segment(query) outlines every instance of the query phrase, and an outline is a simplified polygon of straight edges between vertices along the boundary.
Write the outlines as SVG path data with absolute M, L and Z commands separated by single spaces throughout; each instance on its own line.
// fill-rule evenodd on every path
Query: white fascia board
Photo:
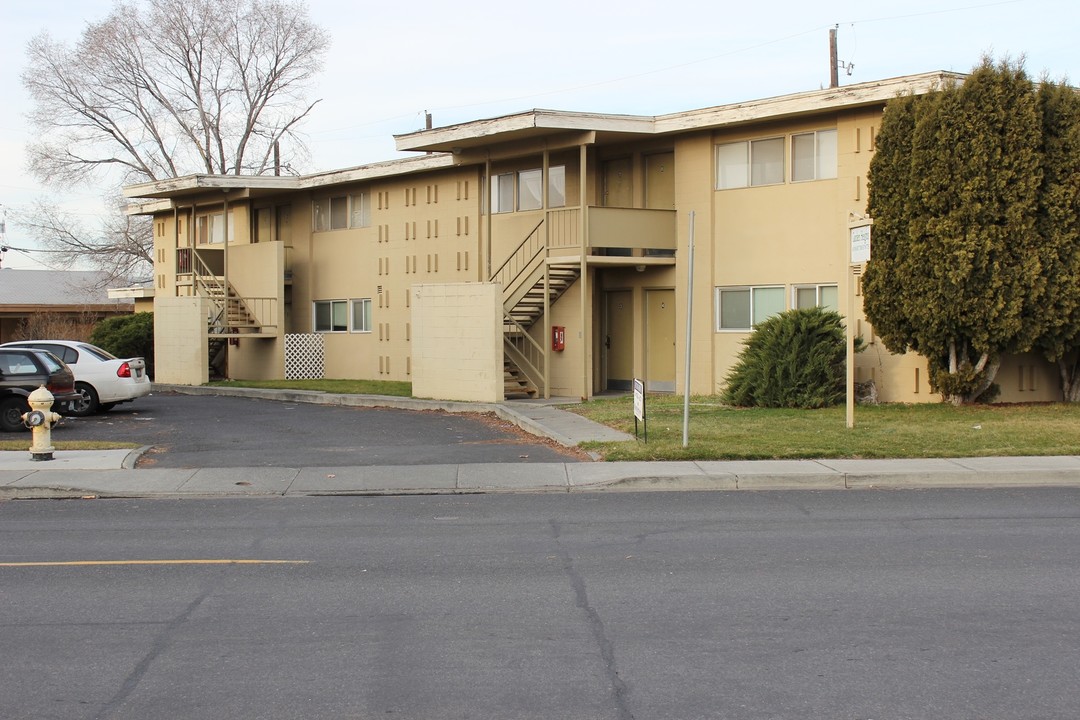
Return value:
M 420 151 L 436 148 L 446 149 L 458 145 L 475 145 L 478 141 L 499 136 L 510 136 L 519 133 L 535 130 L 604 131 L 648 134 L 653 132 L 653 117 L 639 116 L 568 112 L 539 109 L 513 115 L 480 120 L 439 128 L 394 136 L 397 149 Z
M 455 166 L 452 156 L 443 154 L 433 154 L 393 160 L 350 168 L 302 176 L 298 178 L 297 189 L 308 189 L 396 176 Z
M 213 175 L 198 174 L 130 185 L 123 187 L 124 196 L 130 198 L 147 198 L 168 197 L 181 192 L 188 192 L 196 190 L 240 190 L 254 188 L 276 190 L 288 190 L 296 187 L 298 178 L 291 176 L 277 176 Z
M 807 92 L 660 116 L 656 120 L 657 133 L 670 133 L 772 120 L 796 115 L 883 103 L 900 95 L 907 94 L 921 95 L 942 88 L 948 81 L 960 81 L 966 76 L 954 73 L 937 72 Z

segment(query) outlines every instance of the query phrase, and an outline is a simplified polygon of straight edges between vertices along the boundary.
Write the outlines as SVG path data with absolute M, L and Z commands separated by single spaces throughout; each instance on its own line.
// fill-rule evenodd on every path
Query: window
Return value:
M 514 176 L 513 172 L 494 176 L 491 182 L 491 213 L 497 213 L 513 212 L 514 207 Z
M 518 172 L 518 210 L 532 210 L 543 209 L 543 198 L 542 169 L 532 169 Z
M 315 332 L 346 332 L 348 328 L 348 303 L 344 300 L 333 300 L 331 301 L 316 301 L 314 305 L 315 323 L 314 322 Z
M 533 168 L 512 173 L 506 173 L 493 176 L 491 180 L 491 213 L 501 213 L 517 211 L 527 211 L 543 209 L 543 169 Z M 550 166 L 547 180 L 548 208 L 564 207 L 566 203 L 566 183 L 565 166 Z
M 198 244 L 223 244 L 225 239 L 225 218 L 224 213 L 213 213 L 205 215 L 198 216 L 196 222 L 197 240 Z M 228 240 L 232 243 L 234 232 L 232 213 L 228 219 Z
M 825 130 L 792 136 L 792 182 L 837 178 L 837 130 Z
M 826 309 L 839 312 L 838 297 L 838 285 L 798 285 L 793 288 L 793 307 L 801 309 L 820 306 Z
M 549 167 L 548 186 L 548 207 L 552 208 L 559 207 L 564 207 L 566 204 L 566 179 L 565 166 L 553 166 Z
M 366 192 L 358 193 L 314 200 L 312 204 L 313 210 L 313 228 L 316 232 L 354 228 L 370 227 L 371 221 L 370 195 Z
M 369 227 L 371 223 L 371 216 L 370 197 L 369 193 L 364 192 L 350 195 L 350 218 L 349 227 L 354 228 L 358 228 Z
M 352 300 L 352 321 L 351 328 L 352 332 L 361 333 L 369 333 L 372 331 L 371 314 L 371 299 L 368 298 Z
M 786 308 L 783 286 L 764 286 L 760 287 L 725 287 L 717 288 L 716 304 L 717 329 L 746 331 L 771 316 L 783 312 Z
M 730 189 L 783 183 L 785 179 L 784 150 L 784 137 L 723 144 L 717 146 L 717 174 L 716 185 L 717 189 Z

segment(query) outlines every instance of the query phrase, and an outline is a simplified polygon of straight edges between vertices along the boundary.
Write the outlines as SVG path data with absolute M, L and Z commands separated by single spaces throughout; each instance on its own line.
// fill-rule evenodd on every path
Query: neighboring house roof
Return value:
M 99 271 L 77 271 L 31 270 L 5 268 L 0 270 L 0 311 L 38 311 L 52 309 L 82 309 L 127 311 L 133 306 L 130 298 L 114 300 L 110 298 L 105 288 L 109 275 Z

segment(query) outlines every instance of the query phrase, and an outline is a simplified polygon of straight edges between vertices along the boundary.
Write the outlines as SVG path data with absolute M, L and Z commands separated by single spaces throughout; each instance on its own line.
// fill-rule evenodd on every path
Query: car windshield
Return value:
M 99 360 L 104 361 L 117 359 L 117 358 L 105 350 L 93 345 L 87 344 L 81 344 L 77 347 L 82 351 L 88 353 L 95 357 Z

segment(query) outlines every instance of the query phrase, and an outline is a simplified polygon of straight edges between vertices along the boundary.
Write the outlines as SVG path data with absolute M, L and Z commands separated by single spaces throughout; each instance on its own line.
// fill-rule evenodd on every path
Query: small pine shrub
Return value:
M 727 386 L 723 396 L 724 402 L 735 406 L 815 409 L 835 405 L 845 400 L 846 329 L 838 313 L 818 307 L 785 311 L 759 324 L 745 342 L 736 364 L 726 378 Z M 861 340 L 857 340 L 857 350 L 861 350 Z

